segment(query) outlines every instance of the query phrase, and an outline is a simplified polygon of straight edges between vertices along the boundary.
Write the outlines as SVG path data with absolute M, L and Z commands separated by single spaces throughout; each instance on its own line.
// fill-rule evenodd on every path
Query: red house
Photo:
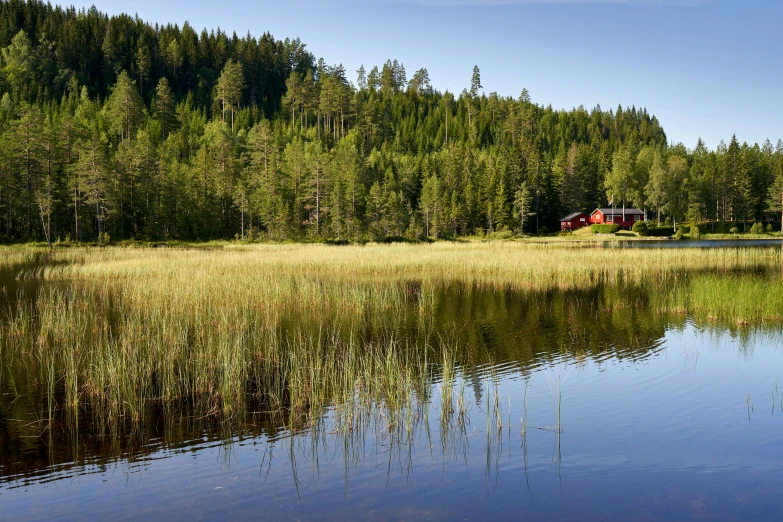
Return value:
M 575 212 L 565 217 L 560 220 L 561 224 L 561 231 L 570 231 L 578 229 L 586 226 L 590 224 L 590 219 L 585 213 L 581 212 Z
M 622 228 L 631 229 L 634 223 L 645 219 L 644 212 L 637 208 L 598 208 L 590 215 L 590 224 L 617 224 Z

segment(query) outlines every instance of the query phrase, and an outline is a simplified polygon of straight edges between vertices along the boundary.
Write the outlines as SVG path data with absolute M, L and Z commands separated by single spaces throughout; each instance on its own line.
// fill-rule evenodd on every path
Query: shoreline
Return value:
M 251 241 L 219 239 L 205 241 L 153 240 L 126 240 L 101 244 L 96 242 L 67 242 L 53 243 L 51 250 L 56 250 L 76 248 L 153 248 L 215 249 L 234 246 L 265 245 L 326 245 L 337 246 L 410 244 L 411 245 L 430 245 L 438 243 L 500 243 L 543 244 L 594 243 L 648 242 L 673 243 L 746 242 L 759 241 L 783 243 L 783 236 L 759 235 L 718 235 L 706 234 L 695 240 L 687 236 L 679 240 L 672 237 L 641 237 L 634 235 L 596 234 L 594 235 L 562 236 L 557 235 L 498 238 L 488 238 L 476 236 L 463 236 L 455 238 L 431 239 L 427 241 L 402 240 L 398 241 L 332 241 L 328 240 L 282 241 Z M 0 253 L 25 248 L 35 248 L 44 251 L 50 250 L 46 242 L 0 244 Z

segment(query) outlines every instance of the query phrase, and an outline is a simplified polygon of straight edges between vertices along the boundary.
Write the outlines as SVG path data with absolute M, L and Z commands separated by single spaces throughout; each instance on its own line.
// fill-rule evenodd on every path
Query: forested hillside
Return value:
M 669 145 L 657 118 L 638 108 L 556 110 L 533 102 L 525 89 L 517 98 L 503 97 L 482 86 L 478 67 L 466 71 L 463 93 L 438 92 L 424 68 L 409 74 L 397 60 L 354 72 L 316 58 L 298 41 L 193 30 L 189 25 L 153 26 L 131 16 L 110 17 L 95 10 L 53 7 L 39 1 L 12 0 L 0 2 L 0 241 L 53 240 L 262 238 L 279 239 L 363 239 L 443 237 L 505 230 L 535 232 L 542 226 L 554 228 L 562 214 L 606 205 L 612 193 L 616 202 L 648 209 L 651 218 L 749 221 L 770 219 L 780 210 L 783 191 L 783 143 L 741 144 L 734 138 L 710 151 L 700 142 L 693 150 Z

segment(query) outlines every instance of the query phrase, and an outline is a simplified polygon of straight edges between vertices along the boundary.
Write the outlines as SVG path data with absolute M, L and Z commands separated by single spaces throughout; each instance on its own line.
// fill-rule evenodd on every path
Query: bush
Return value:
M 668 227 L 662 226 L 664 227 L 648 228 L 648 235 L 654 237 L 668 237 L 673 235 L 674 231 L 673 227 Z
M 616 224 L 591 224 L 591 230 L 593 234 L 614 234 L 620 230 L 620 226 Z
M 758 222 L 757 222 L 753 224 L 751 228 L 750 233 L 756 235 L 760 235 L 764 233 L 764 228 L 762 224 Z
M 415 241 L 410 239 L 403 236 L 385 236 L 377 240 L 378 243 L 388 244 L 399 243 L 415 243 Z
M 632 227 L 632 231 L 638 235 L 638 236 L 643 237 L 648 235 L 648 227 L 646 221 L 636 221 Z
M 719 234 L 725 234 L 729 231 L 728 230 L 726 222 L 718 222 L 715 232 Z
M 766 227 L 766 233 L 768 234 L 772 234 L 773 232 L 773 228 L 772 224 L 768 224 Z
M 675 239 L 680 240 L 682 240 L 684 237 L 684 227 L 682 226 L 678 227 L 675 234 Z
M 507 230 L 503 230 L 492 232 L 485 235 L 486 239 L 491 240 L 508 240 L 513 238 L 514 234 L 510 231 L 506 229 Z
M 549 234 L 550 232 L 550 230 L 545 226 L 541 226 L 539 229 L 539 236 L 545 236 Z
M 739 229 L 736 227 L 732 227 L 729 231 L 730 234 L 735 234 L 735 235 L 739 233 Z
M 690 233 L 691 239 L 700 239 L 701 233 L 701 232 L 698 225 L 694 224 L 695 225 L 692 225 L 690 229 Z

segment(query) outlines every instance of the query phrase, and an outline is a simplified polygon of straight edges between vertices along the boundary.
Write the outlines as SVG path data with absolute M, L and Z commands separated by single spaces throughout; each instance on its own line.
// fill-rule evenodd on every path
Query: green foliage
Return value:
M 485 238 L 489 240 L 507 240 L 511 239 L 515 236 L 511 231 L 507 230 L 501 230 L 503 231 L 498 231 L 486 234 Z
M 594 224 L 590 226 L 592 234 L 615 234 L 620 230 L 620 226 L 615 224 Z
M 674 231 L 673 227 L 661 226 L 663 227 L 654 227 L 648 228 L 648 236 L 657 237 L 669 237 L 673 235 Z
M 614 154 L 612 158 L 612 167 L 605 180 L 605 187 L 607 191 L 607 199 L 611 199 L 614 195 L 620 203 L 624 203 L 630 199 L 632 195 L 633 185 L 633 175 L 634 171 L 633 158 L 631 151 L 628 147 L 620 147 Z
M 674 236 L 676 240 L 682 240 L 684 237 L 684 228 L 685 227 L 681 226 L 676 229 L 675 236 Z
M 549 234 L 550 232 L 549 228 L 546 226 L 542 226 L 539 228 L 539 232 L 538 235 L 541 236 L 545 236 Z
M 752 226 L 750 230 L 750 234 L 757 235 L 765 234 L 764 233 L 764 227 L 761 223 L 757 222 L 752 225 Z
M 772 234 L 774 230 L 772 224 L 767 224 L 765 231 L 768 234 Z
M 30 87 L 36 76 L 38 63 L 37 54 L 30 39 L 25 31 L 21 30 L 12 39 L 10 45 L 2 49 L 2 61 L 6 80 L 13 91 L 20 92 Z
M 524 234 L 525 223 L 528 217 L 533 216 L 532 207 L 532 196 L 526 180 L 520 185 L 519 189 L 515 192 L 514 203 L 514 214 L 519 222 L 520 228 L 520 233 Z
M 690 235 L 691 239 L 697 240 L 701 238 L 701 232 L 699 227 L 697 224 L 693 224 L 690 228 Z
M 479 66 L 465 73 L 465 92 L 458 96 L 432 87 L 427 69 L 418 69 L 408 81 L 404 65 L 396 60 L 359 70 L 355 88 L 342 66 L 316 59 L 298 39 L 277 41 L 270 36 L 234 38 L 219 30 L 197 34 L 191 26 L 153 25 L 127 15 L 108 16 L 93 8 L 73 17 L 39 0 L 4 3 L 0 15 L 0 49 L 2 56 L 0 111 L 0 238 L 11 243 L 71 236 L 74 242 L 94 241 L 106 233 L 116 240 L 232 239 L 345 241 L 397 237 L 413 240 L 474 235 L 482 232 L 555 230 L 563 213 L 604 207 L 612 194 L 618 203 L 650 208 L 668 224 L 685 218 L 739 222 L 764 220 L 783 206 L 783 145 L 746 145 L 733 138 L 726 150 L 710 151 L 700 142 L 692 152 L 669 144 L 657 119 L 642 108 L 556 110 L 534 102 L 526 88 L 518 98 L 483 94 Z
M 732 227 L 729 231 L 730 234 L 735 234 L 733 235 L 739 234 L 739 229 L 736 227 Z
M 632 227 L 632 231 L 642 238 L 648 235 L 648 227 L 646 221 L 636 221 Z

